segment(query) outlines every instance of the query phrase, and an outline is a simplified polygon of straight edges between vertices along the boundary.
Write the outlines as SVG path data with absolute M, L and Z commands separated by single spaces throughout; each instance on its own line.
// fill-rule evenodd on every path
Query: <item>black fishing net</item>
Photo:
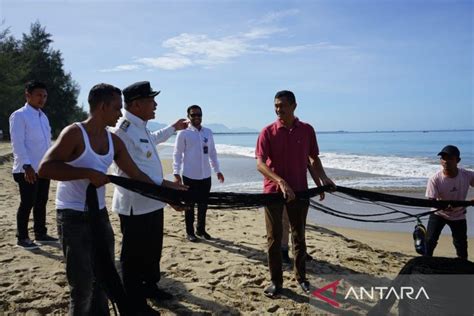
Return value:
M 111 182 L 132 191 L 153 199 L 159 200 L 169 204 L 185 206 L 188 203 L 205 200 L 206 198 L 191 191 L 181 191 L 157 185 L 121 177 L 109 175 Z M 260 194 L 256 193 L 213 192 L 207 196 L 207 202 L 209 209 L 248 209 L 270 205 L 274 203 L 283 203 L 284 199 L 281 193 Z M 407 205 L 421 207 L 430 207 L 441 209 L 448 207 L 449 205 L 453 207 L 464 206 L 473 206 L 474 202 L 468 201 L 441 201 L 413 198 L 360 190 L 337 186 L 336 191 L 361 200 L 374 202 L 378 201 L 401 205 Z M 323 192 L 331 192 L 329 185 L 316 188 L 312 188 L 306 191 L 295 193 L 297 199 L 308 199 L 316 196 Z
M 398 307 L 399 315 L 474 315 L 474 263 L 466 260 L 455 258 L 433 257 L 417 257 L 409 261 L 400 271 L 399 275 L 392 281 L 391 286 L 400 292 L 403 287 L 406 293 L 408 289 L 413 289 L 414 295 L 398 299 Z M 391 296 L 386 299 L 382 299 L 369 311 L 368 316 L 374 316 L 387 315 L 397 299 L 395 296 Z

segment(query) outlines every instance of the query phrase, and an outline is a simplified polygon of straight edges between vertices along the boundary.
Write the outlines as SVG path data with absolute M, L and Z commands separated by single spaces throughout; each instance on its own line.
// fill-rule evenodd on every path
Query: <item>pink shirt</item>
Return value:
M 429 179 L 426 191 L 426 197 L 439 200 L 465 200 L 470 186 L 474 187 L 474 171 L 470 171 L 458 167 L 458 175 L 453 178 L 448 177 L 444 175 L 442 169 Z M 449 212 L 442 210 L 435 213 L 441 216 L 448 220 L 460 220 L 465 219 L 465 207 L 453 208 L 453 211 Z
M 264 128 L 259 135 L 255 152 L 256 158 L 260 158 L 274 172 L 285 180 L 294 191 L 303 191 L 308 189 L 307 176 L 308 156 L 314 159 L 319 155 L 319 151 L 315 132 L 312 126 L 296 119 L 292 128 L 289 129 L 281 124 L 279 120 Z M 279 192 L 278 185 L 269 179 L 264 178 L 264 193 L 270 193 Z

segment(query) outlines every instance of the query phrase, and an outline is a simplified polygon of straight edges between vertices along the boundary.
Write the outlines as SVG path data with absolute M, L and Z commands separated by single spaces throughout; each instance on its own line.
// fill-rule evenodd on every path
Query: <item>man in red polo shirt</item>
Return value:
M 333 181 L 327 177 L 319 157 L 319 151 L 315 133 L 312 126 L 299 120 L 294 114 L 297 105 L 294 94 L 290 91 L 283 90 L 276 93 L 274 102 L 277 120 L 263 129 L 260 134 L 257 143 L 256 150 L 257 170 L 264 175 L 264 193 L 282 192 L 286 199 L 286 203 L 265 206 L 265 214 L 268 248 L 268 259 L 271 278 L 271 285 L 263 292 L 267 297 L 274 298 L 280 294 L 283 285 L 281 248 L 282 230 L 282 215 L 284 204 L 286 206 L 292 233 L 292 239 L 295 276 L 303 291 L 310 293 L 310 284 L 306 278 L 305 267 L 306 246 L 305 239 L 305 224 L 310 200 L 295 199 L 295 192 L 308 190 L 307 175 L 307 169 L 317 184 L 329 185 L 335 187 Z

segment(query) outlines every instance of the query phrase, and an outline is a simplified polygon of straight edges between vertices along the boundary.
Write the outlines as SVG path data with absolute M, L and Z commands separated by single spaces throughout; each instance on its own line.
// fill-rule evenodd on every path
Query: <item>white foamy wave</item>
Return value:
M 421 158 L 389 156 L 376 156 L 349 154 L 328 153 L 320 153 L 320 159 L 322 160 L 324 167 L 381 175 L 408 178 L 427 178 L 437 172 L 440 168 L 438 164 L 432 164 L 433 160 Z M 250 147 L 222 144 L 216 144 L 216 149 L 219 154 L 241 156 L 255 158 L 255 149 Z M 174 143 L 163 143 L 164 146 L 174 146 Z
M 355 171 L 380 175 L 392 176 L 406 178 L 428 178 L 440 169 L 439 165 L 431 163 L 431 160 L 420 158 L 410 158 L 391 156 L 369 156 L 345 154 L 327 153 L 323 153 L 319 156 L 323 163 L 324 167 Z
M 263 191 L 263 181 L 251 181 L 247 182 L 243 182 L 228 184 L 219 185 L 213 186 L 212 190 L 218 192 L 236 192 L 257 193 L 262 193 Z
M 216 144 L 216 150 L 218 154 L 227 155 L 241 156 L 253 158 L 255 157 L 254 151 L 255 152 L 254 148 L 250 147 L 239 146 L 233 145 L 220 144 Z M 164 142 L 166 143 L 160 143 L 160 146 L 174 147 L 174 143 L 168 142 Z
M 337 185 L 349 187 L 354 188 L 374 188 L 389 189 L 393 188 L 416 189 L 425 188 L 427 183 L 427 178 L 410 178 L 390 177 L 364 178 L 340 179 L 335 180 Z

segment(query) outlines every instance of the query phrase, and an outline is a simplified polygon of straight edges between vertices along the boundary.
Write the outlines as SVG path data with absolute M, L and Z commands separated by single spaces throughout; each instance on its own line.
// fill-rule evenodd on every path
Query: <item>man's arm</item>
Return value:
M 224 183 L 224 176 L 220 170 L 219 162 L 217 156 L 217 152 L 215 146 L 215 144 L 212 131 L 210 131 L 209 144 L 209 159 L 211 166 L 213 170 L 217 175 L 217 177 L 220 183 Z
M 323 185 L 327 185 L 331 187 L 335 190 L 336 186 L 332 180 L 328 177 L 327 176 L 325 172 L 321 162 L 318 156 L 314 157 L 310 157 L 310 165 L 313 170 L 314 174 L 321 180 Z
M 179 132 L 176 137 L 175 144 L 173 152 L 173 172 L 175 180 L 175 182 L 179 183 L 183 183 L 181 178 L 180 173 L 182 166 L 183 159 L 183 155 L 185 148 L 185 136 L 184 132 Z
M 265 177 L 276 183 L 279 187 L 287 201 L 292 201 L 295 197 L 295 193 L 285 180 L 272 171 L 266 164 L 265 161 L 267 161 L 259 157 L 257 157 L 257 170 Z
M 66 181 L 82 179 L 89 179 L 94 186 L 99 187 L 109 182 L 108 176 L 96 170 L 89 168 L 84 168 L 74 167 L 66 163 L 75 159 L 77 155 L 77 151 L 81 147 L 82 141 L 82 134 L 79 128 L 73 124 L 64 129 L 52 147 L 47 152 L 41 161 L 38 173 L 40 177 L 61 181 Z
M 114 144 L 114 148 L 115 152 L 114 156 L 114 160 L 118 167 L 124 172 L 132 179 L 140 181 L 154 184 L 154 181 L 139 169 L 138 167 L 130 156 L 124 143 L 118 136 L 112 133 L 112 137 Z
M 132 179 L 144 182 L 155 184 L 155 182 L 147 175 L 141 171 L 130 156 L 123 141 L 116 135 L 112 133 L 112 137 L 114 144 L 115 153 L 114 160 L 118 167 L 124 172 Z M 180 185 L 164 179 L 160 185 L 178 190 L 187 190 L 187 186 Z
M 11 141 L 13 152 L 20 166 L 28 165 L 24 170 L 24 175 L 25 181 L 31 184 L 36 181 L 36 172 L 32 166 L 29 158 L 27 152 L 25 145 L 25 133 L 26 125 L 22 114 L 17 112 L 12 115 L 11 116 L 9 121 L 10 125 L 10 131 Z
M 170 138 L 174 133 L 176 131 L 181 130 L 187 128 L 189 122 L 185 119 L 179 119 L 173 124 L 157 131 L 153 132 L 150 133 L 152 140 L 152 142 L 156 145 L 160 143 L 164 142 Z
M 322 185 L 322 184 L 319 176 L 316 171 L 311 162 L 311 159 L 308 159 L 308 170 L 311 176 L 317 187 L 323 186 Z M 320 193 L 320 199 L 318 200 L 323 201 L 325 198 L 325 193 L 323 192 Z

